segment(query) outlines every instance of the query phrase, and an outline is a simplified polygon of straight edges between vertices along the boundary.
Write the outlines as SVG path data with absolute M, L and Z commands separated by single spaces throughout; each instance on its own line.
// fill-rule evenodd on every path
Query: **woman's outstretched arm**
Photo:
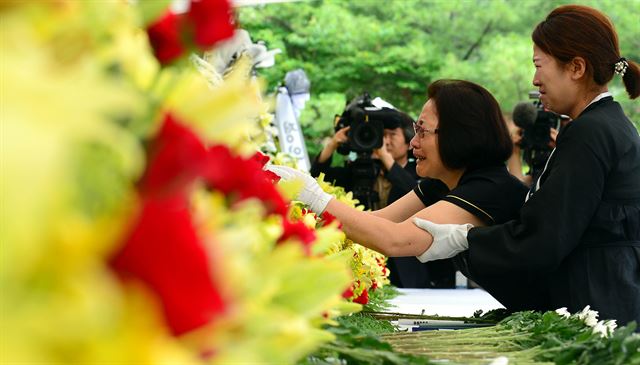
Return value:
M 388 256 L 394 257 L 401 256 L 419 256 L 430 247 L 433 239 L 429 233 L 415 226 L 412 220 L 413 216 L 438 223 L 461 224 L 471 223 L 475 226 L 483 226 L 482 221 L 467 211 L 455 205 L 445 201 L 440 201 L 417 212 L 413 211 L 407 219 L 399 222 L 395 222 L 369 212 L 363 212 L 353 208 L 335 199 L 331 199 L 326 208 L 328 212 L 336 217 L 342 224 L 342 228 L 347 236 L 354 241 Z M 405 199 L 412 199 L 405 196 L 396 203 L 400 203 Z M 416 195 L 415 199 L 419 201 Z

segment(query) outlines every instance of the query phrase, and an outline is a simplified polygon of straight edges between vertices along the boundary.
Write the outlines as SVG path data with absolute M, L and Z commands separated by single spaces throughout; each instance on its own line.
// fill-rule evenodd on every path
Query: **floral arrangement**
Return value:
M 386 334 L 381 336 L 382 340 L 391 345 L 394 351 L 415 356 L 426 356 L 435 361 L 456 364 L 556 364 L 640 364 L 640 335 L 634 332 L 638 326 L 632 321 L 626 326 L 617 328 L 615 320 L 597 320 L 598 312 L 592 310 L 588 306 L 573 315 L 564 308 L 543 313 L 530 311 L 518 312 L 510 315 L 493 326 L 451 331 L 426 331 Z M 484 316 L 490 316 L 491 311 Z
M 354 281 L 349 289 L 344 292 L 343 296 L 351 301 L 365 305 L 369 302 L 369 293 L 379 288 L 389 284 L 388 276 L 390 271 L 386 268 L 386 257 L 378 252 L 369 249 L 347 238 L 343 235 L 341 240 L 337 241 L 333 246 L 329 248 L 328 254 L 345 251 L 349 253 L 350 261 L 350 265 Z M 324 180 L 324 174 L 320 175 L 317 180 L 324 191 L 329 193 L 345 204 L 362 210 L 363 206 L 358 204 L 357 200 L 353 198 L 352 192 L 346 192 L 343 187 L 334 186 Z M 318 217 L 314 214 L 302 209 L 300 209 L 302 219 L 306 219 L 310 216 L 315 218 L 315 227 L 321 227 L 334 224 L 335 226 L 340 227 L 339 223 L 332 215 L 327 212 Z
M 262 170 L 267 159 L 256 153 L 268 111 L 260 95 L 260 82 L 249 78 L 248 67 L 241 60 L 220 84 L 212 85 L 189 63 L 189 51 L 209 49 L 234 33 L 233 15 L 227 0 L 192 0 L 186 13 L 172 13 L 166 1 L 140 1 L 134 6 L 125 1 L 80 2 L 63 0 L 54 2 L 4 2 L 0 7 L 3 79 L 2 215 L 0 280 L 2 287 L 2 362 L 93 363 L 295 362 L 335 336 L 321 328 L 336 316 L 357 311 L 361 306 L 344 300 L 343 295 L 363 304 L 369 291 L 386 283 L 383 258 L 349 241 L 328 216 L 316 217 L 287 201 L 297 187 L 275 184 L 276 177 Z M 286 157 L 277 154 L 276 162 L 286 162 Z M 347 193 L 339 198 L 354 201 Z

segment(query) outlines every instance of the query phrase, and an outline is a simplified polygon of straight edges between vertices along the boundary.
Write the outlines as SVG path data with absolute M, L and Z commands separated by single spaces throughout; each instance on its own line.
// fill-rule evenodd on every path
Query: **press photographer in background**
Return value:
M 544 169 L 545 164 L 554 148 L 559 129 L 571 119 L 567 116 L 557 114 L 545 109 L 539 100 L 540 92 L 534 91 L 529 93 L 529 98 L 536 100 L 532 102 L 520 102 L 514 108 L 511 118 L 506 118 L 512 140 L 514 144 L 513 154 L 507 162 L 510 173 L 519 179 L 528 186 L 531 186 L 532 181 L 536 181 Z M 523 173 L 523 160 L 528 168 L 528 172 Z
M 335 182 L 335 184 L 353 192 L 355 198 L 368 209 L 375 210 L 383 208 L 408 192 L 416 185 L 419 179 L 415 170 L 415 161 L 410 154 L 409 142 L 413 136 L 412 118 L 379 98 L 372 100 L 366 93 L 350 103 L 334 123 L 336 132 L 313 162 L 310 173 L 317 178 L 321 173 L 325 173 L 325 181 Z M 356 158 L 351 161 L 347 160 L 342 167 L 331 167 L 333 155 L 336 151 L 344 155 L 355 154 Z
M 394 202 L 412 190 L 420 179 L 416 172 L 416 163 L 411 152 L 410 142 L 414 135 L 413 119 L 380 98 L 371 99 L 366 92 L 353 100 L 335 120 L 335 133 L 312 163 L 310 174 L 317 178 L 321 173 L 325 173 L 325 180 L 352 192 L 356 198 L 368 209 L 375 210 L 381 209 Z M 390 271 L 390 280 L 393 285 L 402 288 L 449 288 L 455 286 L 455 270 L 451 260 L 443 260 L 432 263 L 421 263 L 414 257 L 389 258 L 387 265 Z M 334 152 L 345 154 L 354 154 L 358 156 L 352 161 L 347 160 L 344 166 L 331 167 Z M 444 188 L 444 184 L 438 181 L 440 185 Z

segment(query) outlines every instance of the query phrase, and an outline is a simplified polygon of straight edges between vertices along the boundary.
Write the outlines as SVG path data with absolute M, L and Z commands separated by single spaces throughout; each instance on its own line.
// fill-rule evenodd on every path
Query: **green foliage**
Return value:
M 340 323 L 340 327 L 351 328 L 353 327 L 358 328 L 361 333 L 369 335 L 378 335 L 386 333 L 390 333 L 395 330 L 394 326 L 388 321 L 382 321 L 375 318 L 371 315 L 367 313 L 356 313 L 351 315 L 340 317 L 336 320 Z
M 539 361 L 552 361 L 557 365 L 572 364 L 640 364 L 640 335 L 634 333 L 637 324 L 633 322 L 626 326 L 618 328 L 608 337 L 603 337 L 594 331 L 581 320 L 574 316 L 564 318 L 553 311 L 542 313 L 529 311 L 516 313 L 502 321 L 498 326 L 510 329 L 518 333 L 528 333 L 528 336 L 516 340 L 524 349 L 538 347 L 542 350 L 536 354 L 535 359 Z
M 491 0 L 448 1 L 440 0 L 397 0 L 393 1 L 365 0 L 353 1 L 325 0 L 320 1 L 294 2 L 242 8 L 239 13 L 240 24 L 257 40 L 264 40 L 270 48 L 281 48 L 284 53 L 277 58 L 276 66 L 260 72 L 272 88 L 279 85 L 288 71 L 298 67 L 303 68 L 311 80 L 312 98 L 308 105 L 315 110 L 304 114 L 303 128 L 311 156 L 320 149 L 322 137 L 332 135 L 333 115 L 341 112 L 346 101 L 365 91 L 385 99 L 414 117 L 418 115 L 424 102 L 427 85 L 434 80 L 445 77 L 467 79 L 482 84 L 495 95 L 505 112 L 510 112 L 517 102 L 526 100 L 534 70 L 531 60 L 532 47 L 530 33 L 549 11 L 561 4 L 580 3 L 598 8 L 610 16 L 618 30 L 622 54 L 629 59 L 640 61 L 640 0 L 555 0 L 547 1 Z M 640 127 L 640 103 L 629 99 L 618 76 L 611 82 L 611 91 L 633 121 Z
M 328 328 L 337 338 L 330 343 L 326 344 L 299 364 L 330 364 L 395 365 L 414 364 L 426 365 L 431 364 L 426 357 L 399 353 L 393 350 L 392 346 L 378 338 L 379 334 L 392 332 L 393 328 L 388 322 L 376 320 L 365 314 L 355 314 L 350 316 L 339 318 L 340 326 Z
M 399 295 L 397 288 L 391 285 L 386 285 L 369 292 L 369 302 L 364 306 L 363 310 L 373 312 L 386 310 L 390 308 L 389 300 L 393 299 Z
M 423 331 L 411 333 L 380 334 L 381 338 L 392 345 L 395 350 L 415 354 L 423 354 L 434 360 L 454 364 L 487 364 L 489 360 L 501 356 L 508 357 L 509 363 L 577 365 L 605 365 L 640 364 L 640 334 L 634 333 L 636 326 L 635 322 L 615 330 L 607 337 L 602 337 L 596 327 L 603 323 L 591 327 L 578 315 L 566 317 L 552 311 L 543 313 L 530 311 L 514 313 L 494 326 L 452 331 Z

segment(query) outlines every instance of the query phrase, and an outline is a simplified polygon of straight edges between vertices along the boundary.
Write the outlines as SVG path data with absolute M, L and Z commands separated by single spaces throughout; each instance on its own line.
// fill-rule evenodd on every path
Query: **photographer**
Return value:
M 416 185 L 419 179 L 416 170 L 416 162 L 410 155 L 410 142 L 414 135 L 413 122 L 412 118 L 404 113 L 396 110 L 391 117 L 386 118 L 383 122 L 383 144 L 381 148 L 373 149 L 370 154 L 371 164 L 364 169 L 372 168 L 376 179 L 371 179 L 369 188 L 375 196 L 371 207 L 365 206 L 370 209 L 375 210 L 381 209 L 392 203 L 412 190 Z M 414 257 L 389 257 L 387 265 L 390 271 L 389 279 L 394 286 L 402 288 L 449 288 L 455 286 L 455 269 L 451 260 L 429 263 L 421 263 Z M 360 168 L 363 162 L 348 163 L 343 167 L 331 167 L 333 153 L 349 141 L 348 135 L 351 125 L 338 129 L 313 162 L 310 173 L 314 178 L 325 172 L 325 180 L 333 182 L 351 192 L 354 187 L 354 168 Z M 435 182 L 445 188 L 443 183 Z
M 511 174 L 519 179 L 528 186 L 538 179 L 552 151 L 556 147 L 555 143 L 559 128 L 563 127 L 571 119 L 567 116 L 556 114 L 544 108 L 541 104 L 539 98 L 539 92 L 529 92 L 530 99 L 535 99 L 535 103 L 524 102 L 518 103 L 513 110 L 512 117 L 505 117 L 514 146 L 513 154 L 508 161 L 508 168 Z M 523 175 L 522 166 L 523 160 L 529 168 L 528 172 Z
M 414 133 L 412 125 L 413 121 L 409 116 L 399 111 L 395 111 L 395 118 L 384 120 L 384 128 L 381 147 L 370 150 L 371 166 L 378 173 L 373 175 L 370 188 L 377 194 L 378 198 L 370 207 L 366 201 L 361 201 L 367 209 L 375 210 L 383 208 L 408 192 L 416 185 L 419 179 L 415 170 L 416 165 L 414 159 L 409 157 L 410 141 Z M 347 162 L 344 167 L 331 167 L 333 153 L 348 141 L 348 133 L 351 127 L 347 126 L 338 130 L 312 163 L 310 174 L 315 177 L 324 172 L 326 181 L 333 182 L 349 191 L 353 191 L 354 179 L 353 162 Z

